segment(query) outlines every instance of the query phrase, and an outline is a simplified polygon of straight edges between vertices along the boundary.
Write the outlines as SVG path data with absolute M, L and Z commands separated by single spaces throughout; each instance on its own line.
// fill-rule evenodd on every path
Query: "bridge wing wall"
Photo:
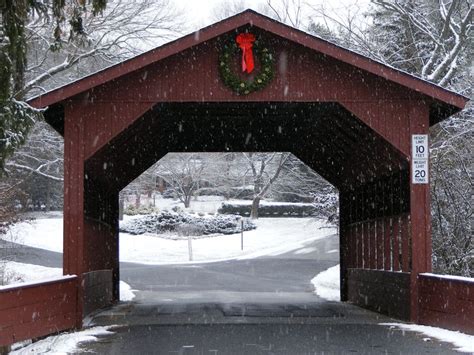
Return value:
M 62 331 L 77 328 L 77 302 L 78 280 L 76 276 L 65 276 L 57 279 L 45 282 L 23 284 L 0 287 L 0 347 L 10 345 L 16 342 L 40 337 Z
M 419 274 L 419 323 L 432 326 L 436 326 L 468 333 L 474 335 L 474 279 L 453 277 L 453 276 L 429 274 Z

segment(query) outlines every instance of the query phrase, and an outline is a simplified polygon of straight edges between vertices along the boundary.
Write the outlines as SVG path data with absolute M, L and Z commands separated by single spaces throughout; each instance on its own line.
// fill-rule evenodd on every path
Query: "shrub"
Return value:
M 203 226 L 189 223 L 185 223 L 176 226 L 176 232 L 181 236 L 197 236 L 204 235 L 204 230 Z
M 141 206 L 137 208 L 133 205 L 129 205 L 128 207 L 124 209 L 124 214 L 132 216 L 137 215 L 144 215 L 152 213 L 156 213 L 158 212 L 158 208 L 151 206 Z
M 159 234 L 167 232 L 176 232 L 183 235 L 235 234 L 241 232 L 240 217 L 235 215 L 221 215 L 201 217 L 192 215 L 187 213 L 180 213 L 165 211 L 139 217 L 120 223 L 120 231 L 135 235 L 147 233 L 154 233 Z M 248 220 L 244 220 L 244 231 L 251 230 L 256 228 L 255 224 Z
M 264 205 L 260 204 L 258 212 L 260 217 L 304 217 L 317 215 L 317 209 L 311 204 L 278 204 Z M 250 204 L 242 204 L 222 203 L 221 207 L 219 208 L 218 213 L 223 214 L 233 214 L 243 216 L 250 216 L 251 206 Z

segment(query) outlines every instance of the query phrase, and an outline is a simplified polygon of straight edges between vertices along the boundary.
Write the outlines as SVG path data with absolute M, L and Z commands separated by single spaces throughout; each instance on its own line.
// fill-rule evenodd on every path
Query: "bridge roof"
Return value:
M 317 37 L 279 22 L 252 10 L 247 10 L 173 41 L 73 82 L 33 98 L 29 102 L 32 106 L 42 108 L 60 103 L 86 91 L 138 70 L 183 51 L 243 26 L 253 26 L 313 50 L 390 81 L 398 84 L 435 100 L 437 113 L 431 118 L 432 123 L 438 122 L 463 109 L 469 99 L 459 94 L 419 78 Z

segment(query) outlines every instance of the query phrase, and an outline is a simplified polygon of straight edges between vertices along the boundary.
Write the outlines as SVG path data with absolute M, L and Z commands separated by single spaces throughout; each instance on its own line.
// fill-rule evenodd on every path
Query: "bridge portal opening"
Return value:
M 259 312 L 263 317 L 265 307 L 274 304 L 266 312 L 272 317 L 276 306 L 287 308 L 292 304 L 301 308 L 320 303 L 311 280 L 318 274 L 339 265 L 338 206 L 338 194 L 336 189 L 294 155 L 287 152 L 234 152 L 202 153 L 168 153 L 120 192 L 119 203 L 120 232 L 119 236 L 121 288 L 135 290 L 135 300 L 140 304 L 171 306 L 177 311 L 187 304 L 216 304 L 226 312 L 239 310 L 243 313 Z M 339 275 L 334 273 L 333 287 L 326 286 L 319 293 L 329 292 L 339 300 Z M 123 289 L 120 297 L 127 297 Z
M 408 186 L 408 162 L 400 152 L 353 114 L 338 103 L 232 103 L 175 103 L 159 104 L 146 113 L 87 160 L 85 164 L 85 227 L 89 237 L 85 252 L 88 270 L 113 269 L 114 298 L 118 299 L 119 266 L 118 262 L 119 192 L 151 166 L 171 152 L 179 153 L 228 152 L 291 152 L 340 191 L 340 220 L 341 300 L 348 300 L 350 274 L 357 279 L 364 277 L 354 268 L 410 271 L 410 266 L 401 255 L 408 255 L 409 239 L 407 233 L 409 203 L 408 192 L 404 186 Z M 404 296 L 408 297 L 408 279 L 404 279 L 396 285 L 403 284 L 407 288 Z M 352 297 L 362 297 L 356 288 Z

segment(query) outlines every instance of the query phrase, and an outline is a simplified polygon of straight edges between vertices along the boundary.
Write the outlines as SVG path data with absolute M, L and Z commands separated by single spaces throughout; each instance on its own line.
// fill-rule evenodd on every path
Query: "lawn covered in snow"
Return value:
M 241 234 L 221 235 L 193 240 L 192 242 L 193 262 L 210 262 L 223 260 L 252 258 L 265 255 L 278 255 L 302 248 L 314 241 L 335 233 L 335 229 L 328 227 L 321 221 L 311 218 L 262 218 L 255 221 L 257 229 L 250 231 L 244 232 L 244 250 L 240 250 L 241 242 Z M 161 238 L 156 235 L 132 235 L 125 233 L 120 233 L 120 261 L 148 264 L 158 264 L 189 263 L 188 240 L 173 240 L 169 238 Z M 63 247 L 63 218 L 45 218 L 17 224 L 11 228 L 11 234 L 15 235 L 15 242 L 38 248 L 62 253 Z

